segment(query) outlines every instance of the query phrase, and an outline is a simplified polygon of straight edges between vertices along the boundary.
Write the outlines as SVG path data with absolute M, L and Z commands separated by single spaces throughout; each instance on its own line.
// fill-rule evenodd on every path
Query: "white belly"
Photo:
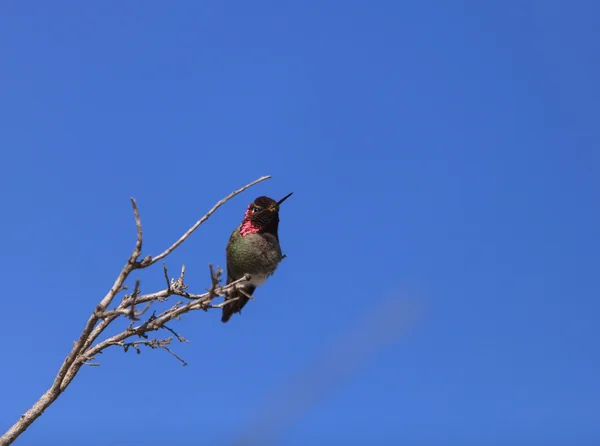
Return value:
M 256 287 L 261 286 L 266 281 L 267 277 L 266 275 L 262 274 L 263 275 L 258 274 L 254 274 L 249 282 L 251 284 L 255 286 Z

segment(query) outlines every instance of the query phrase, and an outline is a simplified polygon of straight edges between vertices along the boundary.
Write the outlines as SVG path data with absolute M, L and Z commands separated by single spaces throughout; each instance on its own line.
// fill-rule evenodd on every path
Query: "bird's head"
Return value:
M 252 233 L 271 233 L 277 236 L 279 220 L 279 213 L 280 205 L 294 193 L 290 193 L 280 200 L 276 201 L 269 197 L 263 196 L 257 197 L 248 207 L 244 216 L 240 230 L 242 236 Z

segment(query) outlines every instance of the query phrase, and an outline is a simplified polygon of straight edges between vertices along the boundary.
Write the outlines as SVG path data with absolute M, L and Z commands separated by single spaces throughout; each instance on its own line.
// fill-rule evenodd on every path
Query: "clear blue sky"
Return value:
M 240 221 L 247 203 L 260 194 L 277 198 L 295 192 L 282 209 L 280 235 L 287 259 L 244 312 L 223 326 L 218 312 L 191 314 L 176 326 L 192 343 L 173 347 L 190 365 L 185 368 L 162 351 L 144 351 L 140 356 L 115 349 L 100 357 L 101 368 L 84 368 L 69 390 L 16 443 L 22 445 L 140 444 L 225 445 L 255 435 L 253 417 L 262 418 L 266 400 L 279 394 L 281 411 L 299 402 L 276 391 L 380 302 L 414 298 L 426 309 L 413 326 L 358 368 L 336 370 L 341 384 L 306 408 L 282 434 L 280 445 L 332 444 L 485 445 L 600 445 L 599 275 L 600 229 L 599 193 L 600 5 L 593 1 L 423 2 L 365 1 L 85 2 L 58 1 L 4 2 L 0 5 L 0 152 L 2 204 L 0 268 L 3 318 L 0 327 L 0 427 L 3 431 L 45 391 L 93 307 L 106 292 L 132 249 L 135 234 L 128 197 L 138 199 L 145 231 L 145 255 L 161 252 L 220 198 L 263 174 L 274 178 L 231 201 L 167 260 L 172 272 L 185 262 L 190 287 L 198 292 L 208 286 L 208 262 L 224 265 L 224 248 L 230 232 Z M 155 291 L 163 285 L 162 269 L 158 266 L 140 275 L 144 291 Z M 399 310 L 391 319 L 401 325 L 405 315 Z M 343 360 L 329 353 L 331 365 Z

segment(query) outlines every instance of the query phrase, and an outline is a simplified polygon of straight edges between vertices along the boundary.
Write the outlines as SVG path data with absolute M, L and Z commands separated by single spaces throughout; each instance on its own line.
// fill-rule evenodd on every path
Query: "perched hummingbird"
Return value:
M 221 322 L 226 323 L 234 313 L 240 312 L 254 292 L 256 287 L 264 283 L 266 279 L 274 273 L 278 265 L 283 258 L 278 236 L 279 216 L 279 206 L 293 194 L 290 193 L 278 202 L 266 196 L 261 196 L 255 199 L 248 207 L 241 223 L 232 233 L 226 248 L 227 274 L 227 284 L 242 278 L 246 273 L 251 275 L 250 281 L 239 282 L 235 289 L 229 291 L 225 299 L 226 301 L 237 297 L 238 299 L 223 306 Z

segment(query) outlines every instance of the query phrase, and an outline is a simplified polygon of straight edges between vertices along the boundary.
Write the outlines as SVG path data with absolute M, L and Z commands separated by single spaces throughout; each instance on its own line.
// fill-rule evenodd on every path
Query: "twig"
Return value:
M 168 255 L 182 243 L 203 223 L 221 206 L 234 197 L 249 188 L 272 177 L 268 175 L 260 178 L 233 192 L 213 206 L 208 212 L 189 229 L 172 245 L 163 252 L 152 259 L 149 263 L 150 266 Z
M 161 347 L 165 350 L 181 362 L 184 367 L 188 365 L 188 363 L 175 353 L 167 347 L 165 346 Z
M 167 287 L 167 291 L 170 291 L 171 289 L 171 283 L 168 276 L 168 272 L 166 263 L 163 262 L 163 266 L 164 276 L 166 281 Z
M 117 345 L 134 336 L 139 336 L 144 337 L 150 332 L 163 328 L 170 321 L 177 318 L 182 315 L 191 311 L 201 310 L 206 310 L 209 306 L 212 299 L 210 291 L 198 297 L 199 299 L 191 301 L 184 305 L 177 304 L 158 315 L 153 314 L 148 320 L 141 324 L 130 328 L 123 332 L 115 335 L 87 349 L 85 353 L 85 357 L 93 357 L 112 345 Z M 238 282 L 246 278 L 245 277 L 224 287 L 218 289 L 219 294 L 224 293 Z M 210 307 L 217 308 L 221 308 L 221 306 L 216 305 Z M 237 298 L 226 301 L 230 302 Z
M 213 309 L 218 309 L 222 308 L 226 305 L 232 302 L 239 300 L 239 297 L 235 297 L 230 299 L 229 299 L 219 304 L 211 305 L 210 305 L 206 308 Z
M 137 237 L 135 247 L 131 256 L 129 260 L 132 264 L 136 263 L 142 249 L 142 241 L 143 233 L 142 229 L 141 220 L 138 207 L 136 202 L 134 198 L 130 198 L 134 214 L 135 221 L 137 233 Z M 138 267 L 141 265 L 136 265 L 134 266 Z
M 251 300 L 255 300 L 255 298 L 251 295 L 246 292 L 243 288 L 240 288 L 239 287 L 238 292 L 246 297 Z
M 163 325 L 163 328 L 169 331 L 176 337 L 179 342 L 185 343 L 189 343 L 189 341 L 185 338 L 181 336 L 176 332 L 172 329 L 165 325 Z

